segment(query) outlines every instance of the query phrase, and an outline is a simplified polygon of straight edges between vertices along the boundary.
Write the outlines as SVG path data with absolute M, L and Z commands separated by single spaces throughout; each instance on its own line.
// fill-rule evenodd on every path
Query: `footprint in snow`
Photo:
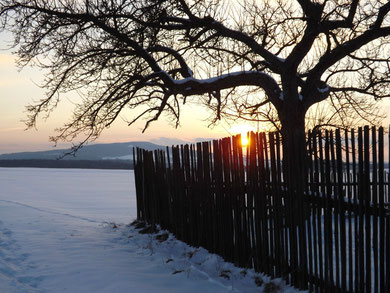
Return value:
M 20 247 L 12 236 L 13 232 L 3 226 L 3 222 L 0 221 L 0 280 L 5 279 L 12 280 L 8 283 L 15 285 L 15 292 L 35 292 L 35 290 L 43 279 L 43 277 L 34 277 L 29 275 L 31 269 L 38 267 L 33 263 L 28 261 L 30 254 L 26 253 L 21 253 Z

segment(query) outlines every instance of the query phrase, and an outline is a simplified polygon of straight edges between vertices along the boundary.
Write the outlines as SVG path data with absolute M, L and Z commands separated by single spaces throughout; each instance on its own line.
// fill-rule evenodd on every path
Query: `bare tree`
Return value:
M 86 0 L 0 0 L 2 29 L 14 32 L 15 46 L 21 67 L 31 63 L 48 70 L 46 80 L 47 96 L 36 104 L 28 107 L 29 115 L 28 125 L 33 127 L 39 114 L 51 111 L 57 104 L 61 92 L 85 88 L 89 89 L 76 109 L 72 121 L 61 128 L 54 141 L 74 137 L 80 133 L 86 133 L 89 140 L 98 137 L 102 130 L 116 119 L 123 108 L 128 107 L 141 111 L 129 124 L 142 117 L 146 119 L 145 129 L 163 113 L 169 113 L 178 124 L 180 117 L 180 108 L 187 100 L 204 103 L 214 110 L 215 118 L 220 119 L 232 105 L 252 115 L 259 115 L 266 119 L 270 109 L 275 109 L 282 129 L 286 170 L 288 174 L 302 175 L 304 171 L 300 166 L 304 156 L 305 134 L 305 115 L 311 106 L 329 98 L 341 115 L 345 105 L 363 117 L 367 114 L 367 100 L 389 97 L 389 18 L 390 2 L 382 0 L 249 0 L 245 1 L 201 0 L 112 0 L 108 1 Z
M 337 128 L 350 129 L 354 127 L 365 125 L 370 125 L 374 126 L 381 125 L 383 121 L 387 116 L 382 104 L 376 99 L 368 99 L 362 95 L 357 95 L 353 94 L 346 99 L 344 95 L 331 94 L 329 98 L 310 107 L 305 116 L 305 127 L 306 131 Z M 271 103 L 266 104 L 259 108 L 254 110 L 251 105 L 256 102 L 256 96 L 250 95 L 238 95 L 231 97 L 221 111 L 223 119 L 227 124 L 241 123 L 245 122 L 253 125 L 257 124 L 258 129 L 266 131 L 281 131 L 281 124 L 276 110 Z M 215 115 L 211 114 L 209 118 L 210 126 L 218 122 Z M 216 110 L 215 105 L 207 105 L 215 114 Z

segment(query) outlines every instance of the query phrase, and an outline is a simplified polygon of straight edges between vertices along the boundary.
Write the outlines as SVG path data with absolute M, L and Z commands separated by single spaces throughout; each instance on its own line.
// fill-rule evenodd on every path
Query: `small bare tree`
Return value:
M 112 0 L 108 1 L 88 0 L 0 0 L 2 30 L 13 31 L 20 66 L 31 63 L 48 70 L 45 86 L 48 95 L 36 104 L 28 107 L 29 115 L 28 126 L 33 126 L 39 114 L 51 111 L 58 103 L 61 92 L 84 88 L 89 90 L 76 109 L 72 120 L 61 128 L 54 141 L 73 137 L 86 132 L 89 140 L 98 137 L 102 130 L 116 119 L 123 108 L 128 107 L 142 111 L 129 124 L 142 117 L 146 118 L 145 129 L 164 112 L 172 115 L 178 124 L 180 117 L 180 107 L 188 100 L 204 103 L 214 110 L 216 119 L 220 119 L 232 105 L 245 117 L 275 118 L 274 109 L 280 122 L 283 137 L 286 174 L 304 178 L 302 165 L 305 148 L 305 115 L 311 106 L 327 99 L 333 104 L 341 117 L 351 109 L 363 117 L 372 112 L 369 101 L 389 97 L 389 41 L 390 29 L 389 18 L 390 2 L 382 0 L 249 0 L 245 1 L 203 0 Z

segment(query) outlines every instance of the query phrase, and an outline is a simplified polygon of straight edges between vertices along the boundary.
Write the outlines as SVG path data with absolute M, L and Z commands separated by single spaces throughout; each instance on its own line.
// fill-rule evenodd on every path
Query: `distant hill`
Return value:
M 56 168 L 97 169 L 133 169 L 133 162 L 129 160 L 55 160 L 33 159 L 25 159 L 19 160 L 0 160 L 0 167 L 12 167 L 35 168 Z
M 124 143 L 94 144 L 85 146 L 79 150 L 74 156 L 72 155 L 66 156 L 60 160 L 88 161 L 119 160 L 132 161 L 132 157 L 133 147 L 138 147 L 149 150 L 164 149 L 164 146 L 159 145 L 148 142 L 126 142 Z M 57 149 L 55 150 L 32 152 L 20 152 L 0 155 L 0 161 L 9 160 L 56 160 L 66 153 L 70 151 L 69 149 Z

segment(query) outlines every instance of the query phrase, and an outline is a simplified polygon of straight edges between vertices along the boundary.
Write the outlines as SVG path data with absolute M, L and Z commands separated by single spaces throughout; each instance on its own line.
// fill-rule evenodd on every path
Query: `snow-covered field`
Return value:
M 162 231 L 157 234 L 139 234 L 135 227 L 128 225 L 136 216 L 135 192 L 133 171 L 54 169 L 0 168 L 0 292 L 176 292 L 298 292 L 284 285 L 278 280 L 271 281 L 266 277 L 252 271 L 235 267 L 203 249 L 190 247 Z

